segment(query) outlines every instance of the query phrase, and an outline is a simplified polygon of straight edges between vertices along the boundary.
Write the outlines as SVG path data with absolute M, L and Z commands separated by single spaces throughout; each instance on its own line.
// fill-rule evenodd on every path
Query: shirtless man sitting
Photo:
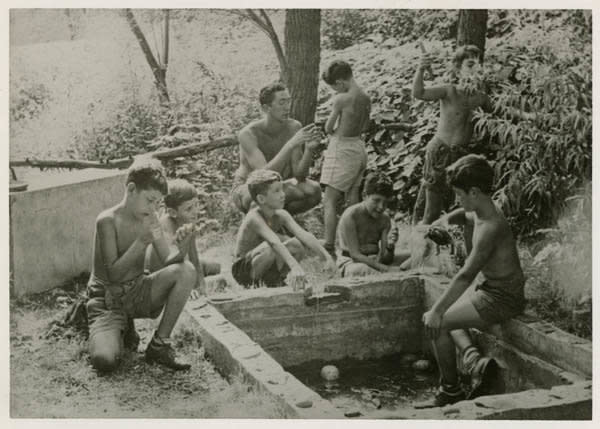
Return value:
M 259 98 L 264 115 L 261 119 L 253 122 L 242 129 L 238 136 L 240 148 L 240 165 L 235 175 L 232 199 L 237 208 L 244 213 L 248 212 L 252 202 L 248 187 L 245 183 L 248 176 L 253 170 L 264 169 L 276 171 L 282 176 L 285 195 L 285 210 L 292 214 L 304 212 L 316 206 L 321 200 L 321 189 L 317 182 L 307 179 L 314 151 L 319 145 L 320 133 L 314 124 L 309 124 L 303 128 L 299 122 L 289 117 L 291 99 L 288 91 L 282 83 L 274 83 L 263 88 L 260 92 Z

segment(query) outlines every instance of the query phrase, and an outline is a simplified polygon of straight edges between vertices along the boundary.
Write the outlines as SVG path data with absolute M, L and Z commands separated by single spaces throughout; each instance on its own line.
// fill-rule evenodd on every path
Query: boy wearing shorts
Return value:
M 304 271 L 298 261 L 304 257 L 306 247 L 321 255 L 326 262 L 326 270 L 335 271 L 335 265 L 331 257 L 314 236 L 300 227 L 283 207 L 285 203 L 285 194 L 280 174 L 270 170 L 259 169 L 250 173 L 247 182 L 248 189 L 257 207 L 251 208 L 243 220 L 238 233 L 235 251 L 235 260 L 232 266 L 232 275 L 239 284 L 246 287 L 258 286 L 264 284 L 268 287 L 282 286 L 289 272 L 291 285 L 294 290 L 304 288 L 306 279 Z
M 340 218 L 338 236 L 342 255 L 337 260 L 337 266 L 342 277 L 371 275 L 383 272 L 397 271 L 401 268 L 391 265 L 394 263 L 398 264 L 408 257 L 409 253 L 395 255 L 395 244 L 398 238 L 398 232 L 396 228 L 392 228 L 391 219 L 385 211 L 389 200 L 393 197 L 393 187 L 391 181 L 381 173 L 371 173 L 365 178 L 364 193 L 365 197 L 363 201 L 347 208 Z
M 183 259 L 194 234 L 180 234 L 172 250 L 169 245 L 160 226 L 156 212 L 160 202 L 167 191 L 167 183 L 163 169 L 158 161 L 144 160 L 133 164 L 129 170 L 123 199 L 119 204 L 100 213 L 96 220 L 94 240 L 92 272 L 88 285 L 89 300 L 86 304 L 90 328 L 89 349 L 92 366 L 99 371 L 106 372 L 117 368 L 125 343 L 125 336 L 130 320 L 137 318 L 155 318 L 164 310 L 163 315 L 155 332 L 145 351 L 146 362 L 155 362 L 176 370 L 189 369 L 190 365 L 178 361 L 169 340 L 172 331 L 196 281 L 196 272 L 193 265 Z M 145 250 L 152 245 L 165 267 L 151 275 L 144 271 Z
M 521 313 L 525 307 L 524 288 L 525 279 L 521 266 L 514 236 L 506 219 L 491 199 L 494 171 L 484 157 L 469 154 L 459 159 L 446 170 L 448 181 L 456 194 L 462 208 L 452 212 L 435 223 L 436 227 L 448 223 L 464 225 L 468 254 L 465 264 L 454 277 L 446 291 L 423 317 L 426 333 L 433 341 L 433 347 L 439 367 L 441 382 L 435 400 L 417 407 L 422 408 L 451 404 L 467 398 L 459 384 L 456 361 L 456 348 L 460 353 L 463 368 L 471 377 L 470 399 L 491 391 L 489 383 L 498 367 L 496 361 L 482 356 L 472 342 L 467 328 L 485 329 L 491 325 L 503 322 Z M 481 279 L 473 288 L 468 288 L 479 274 Z
M 350 65 L 343 61 L 333 61 L 322 75 L 323 79 L 337 94 L 334 98 L 332 111 L 325 125 L 325 131 L 331 135 L 328 146 L 324 154 L 320 183 L 325 185 L 324 204 L 325 247 L 330 254 L 335 255 L 335 242 L 337 223 L 337 208 L 341 199 L 346 196 L 348 206 L 355 204 L 359 201 L 359 193 L 360 185 L 367 163 L 367 156 L 364 143 L 360 135 L 366 128 L 369 121 L 371 105 L 369 97 L 358 85 L 354 79 Z

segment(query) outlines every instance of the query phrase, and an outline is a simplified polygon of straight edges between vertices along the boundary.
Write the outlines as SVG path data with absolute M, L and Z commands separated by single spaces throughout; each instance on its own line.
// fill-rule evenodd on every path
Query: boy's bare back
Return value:
M 367 94 L 359 88 L 353 89 L 346 93 L 338 94 L 333 104 L 339 103 L 340 114 L 338 121 L 338 125 L 334 133 L 335 136 L 342 137 L 359 137 L 366 127 L 370 116 L 371 103 Z

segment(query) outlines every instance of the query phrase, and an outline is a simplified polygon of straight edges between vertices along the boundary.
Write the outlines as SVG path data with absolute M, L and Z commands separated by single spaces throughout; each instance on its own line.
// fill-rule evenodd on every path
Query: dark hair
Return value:
M 322 77 L 325 82 L 329 85 L 333 85 L 338 79 L 347 80 L 353 76 L 351 67 L 346 61 L 336 60 L 331 63 L 326 70 L 322 73 Z
M 164 198 L 165 206 L 169 208 L 176 209 L 183 203 L 187 201 L 191 200 L 197 197 L 198 193 L 196 189 L 192 184 L 187 181 L 183 179 L 176 179 L 168 182 L 168 194 Z
M 393 189 L 393 185 L 391 181 L 387 176 L 382 173 L 378 172 L 374 172 L 368 174 L 365 180 L 364 189 L 364 195 L 378 194 L 388 198 L 392 197 L 394 194 Z
M 135 183 L 137 190 L 146 190 L 151 189 L 159 191 L 162 195 L 166 195 L 168 191 L 168 187 L 165 172 L 159 160 L 151 159 L 140 159 L 142 160 L 137 160 L 129 167 L 126 183 Z
M 278 172 L 270 170 L 263 169 L 259 169 L 252 172 L 248 177 L 246 183 L 248 187 L 249 192 L 252 199 L 257 202 L 257 195 L 261 194 L 264 195 L 268 190 L 271 184 L 282 181 L 281 175 Z
M 471 154 L 462 157 L 445 169 L 448 184 L 467 192 L 473 187 L 477 187 L 484 193 L 489 195 L 493 192 L 494 174 L 493 168 L 483 156 Z
M 259 97 L 259 101 L 261 105 L 270 105 L 273 101 L 275 97 L 275 93 L 287 90 L 287 87 L 283 83 L 279 82 L 275 82 L 264 87 L 260 90 Z
M 481 50 L 477 46 L 473 45 L 464 45 L 456 49 L 456 51 L 453 59 L 453 63 L 456 68 L 460 68 L 464 60 L 468 58 L 475 58 L 479 61 L 481 54 Z

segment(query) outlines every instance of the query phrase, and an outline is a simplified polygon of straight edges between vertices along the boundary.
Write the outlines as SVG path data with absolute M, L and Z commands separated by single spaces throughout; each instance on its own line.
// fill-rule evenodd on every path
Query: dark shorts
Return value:
M 524 279 L 518 279 L 502 284 L 495 284 L 485 281 L 477 285 L 470 298 L 473 305 L 483 320 L 490 325 L 504 322 L 522 313 L 526 305 L 523 290 Z
M 446 168 L 467 153 L 463 150 L 455 146 L 451 147 L 438 137 L 434 137 L 428 144 L 426 148 L 425 158 L 423 170 L 423 183 L 426 188 L 434 192 L 443 193 L 451 192 L 451 187 L 447 184 L 446 175 Z
M 233 263 L 231 271 L 234 278 L 238 283 L 246 288 L 250 288 L 260 286 L 262 283 L 268 287 L 277 287 L 284 286 L 284 282 L 287 275 L 288 270 L 279 270 L 275 262 L 264 272 L 260 278 L 254 279 L 252 277 L 252 252 L 248 252 L 245 256 L 237 258 Z

